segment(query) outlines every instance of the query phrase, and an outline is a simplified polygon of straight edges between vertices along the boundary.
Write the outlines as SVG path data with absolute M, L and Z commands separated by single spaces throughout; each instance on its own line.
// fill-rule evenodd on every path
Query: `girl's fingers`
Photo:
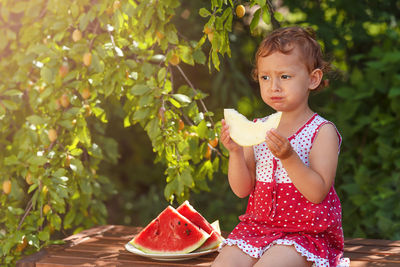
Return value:
M 280 135 L 274 131 L 272 130 L 267 132 L 267 138 L 271 140 L 271 142 L 272 142 L 280 146 L 284 144 L 285 140 L 282 140 Z

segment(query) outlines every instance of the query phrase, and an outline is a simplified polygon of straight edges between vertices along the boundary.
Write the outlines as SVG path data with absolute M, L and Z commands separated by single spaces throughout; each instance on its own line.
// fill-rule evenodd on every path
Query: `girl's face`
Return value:
M 258 60 L 258 76 L 260 87 L 261 95 L 264 102 L 277 111 L 288 112 L 304 110 L 308 109 L 308 101 L 309 91 L 318 87 L 322 77 L 322 71 L 319 69 L 315 69 L 310 74 L 302 58 L 299 49 L 295 46 L 290 54 L 284 54 L 279 52 L 275 52 L 265 57 L 260 57 Z

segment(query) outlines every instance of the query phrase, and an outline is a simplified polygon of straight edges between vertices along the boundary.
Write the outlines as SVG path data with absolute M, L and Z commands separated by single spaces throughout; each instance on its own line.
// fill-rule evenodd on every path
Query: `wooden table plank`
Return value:
M 135 227 L 115 225 L 106 225 L 89 229 L 65 239 L 66 245 L 56 245 L 48 247 L 40 252 L 22 259 L 17 262 L 17 267 L 65 267 L 88 266 L 126 266 L 149 267 L 159 267 L 163 266 L 168 267 L 184 267 L 197 266 L 201 267 L 210 266 L 212 262 L 218 253 L 216 252 L 196 258 L 182 261 L 158 261 L 136 255 L 126 250 L 124 246 L 128 242 L 142 229 L 139 227 Z M 400 241 L 381 240 L 371 239 L 351 238 L 345 240 L 345 257 L 349 257 L 351 261 L 351 267 L 384 267 L 400 266 Z

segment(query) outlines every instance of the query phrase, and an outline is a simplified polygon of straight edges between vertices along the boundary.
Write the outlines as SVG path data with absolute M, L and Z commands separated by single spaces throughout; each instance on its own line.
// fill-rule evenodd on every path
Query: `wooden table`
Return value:
M 150 267 L 170 267 L 174 266 L 181 267 L 210 266 L 213 260 L 216 256 L 217 252 L 192 259 L 181 261 L 168 262 L 164 261 L 157 261 L 135 255 L 126 250 L 124 246 L 130 240 L 140 231 L 140 227 L 132 227 L 116 225 L 106 225 L 93 228 L 71 236 L 65 239 L 66 245 L 58 245 L 51 246 L 37 253 L 24 258 L 17 262 L 17 267 L 42 267 L 85 266 L 127 266 Z M 376 267 L 385 266 L 400 266 L 400 241 L 379 240 L 352 238 L 345 240 L 345 257 L 351 258 L 351 267 L 357 267 L 372 266 Z

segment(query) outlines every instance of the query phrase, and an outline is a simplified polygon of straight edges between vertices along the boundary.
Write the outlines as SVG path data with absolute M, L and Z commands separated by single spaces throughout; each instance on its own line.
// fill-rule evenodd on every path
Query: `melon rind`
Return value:
M 214 228 L 187 200 L 177 208 L 178 212 L 190 220 L 194 224 L 201 228 L 211 236 L 195 251 L 197 252 L 204 251 L 218 247 L 221 242 L 223 241 L 223 237 Z
M 198 248 L 208 239 L 210 235 L 200 228 L 192 223 L 192 222 L 178 212 L 173 207 L 169 206 L 153 220 L 137 235 L 129 242 L 138 249 L 146 253 L 153 254 L 184 254 L 192 252 Z M 192 240 L 187 236 L 185 239 L 185 229 L 191 230 L 190 231 L 191 238 L 196 238 Z M 180 249 L 174 248 L 174 245 L 182 246 L 186 241 L 187 245 Z M 155 235 L 155 231 L 159 231 L 159 233 Z M 180 221 L 179 225 L 176 223 Z
M 255 122 L 250 121 L 243 115 L 234 109 L 224 109 L 224 118 L 226 122 L 229 127 L 229 131 L 231 139 L 241 146 L 253 146 L 265 142 L 266 132 L 273 128 L 277 128 L 279 124 L 282 113 L 278 112 L 272 114 L 268 116 L 266 121 L 259 120 Z
M 217 231 L 213 230 L 210 235 L 210 236 L 199 248 L 194 251 L 198 252 L 205 251 L 213 249 L 218 248 L 221 243 L 222 243 L 223 239 L 223 238 Z

